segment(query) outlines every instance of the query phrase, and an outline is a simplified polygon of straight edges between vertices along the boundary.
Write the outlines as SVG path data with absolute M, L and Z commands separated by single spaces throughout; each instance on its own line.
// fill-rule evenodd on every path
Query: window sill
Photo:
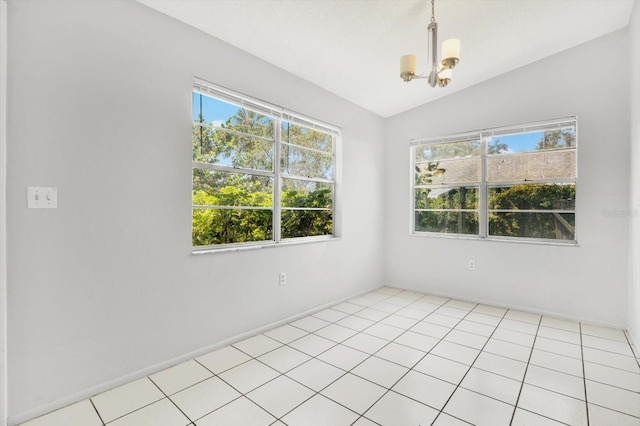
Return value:
M 536 245 L 560 246 L 565 247 L 580 247 L 579 243 L 575 241 L 547 240 L 523 238 L 518 238 L 482 237 L 473 235 L 455 234 L 446 234 L 414 232 L 409 235 L 413 236 L 431 238 L 463 240 L 484 241 L 503 243 L 515 243 Z
M 228 245 L 217 247 L 208 246 L 200 249 L 193 248 L 191 254 L 193 255 L 197 255 L 243 251 L 251 250 L 272 248 L 297 245 L 318 243 L 340 241 L 342 237 L 330 236 L 322 236 L 318 237 L 302 237 L 294 239 L 281 241 L 277 243 L 273 242 L 257 242 L 252 244 Z

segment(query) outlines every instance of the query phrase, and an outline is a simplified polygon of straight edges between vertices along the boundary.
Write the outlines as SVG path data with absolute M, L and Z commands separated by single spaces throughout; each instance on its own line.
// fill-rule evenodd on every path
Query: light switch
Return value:
M 57 187 L 28 187 L 27 190 L 28 204 L 28 208 L 53 208 L 53 209 L 57 208 Z

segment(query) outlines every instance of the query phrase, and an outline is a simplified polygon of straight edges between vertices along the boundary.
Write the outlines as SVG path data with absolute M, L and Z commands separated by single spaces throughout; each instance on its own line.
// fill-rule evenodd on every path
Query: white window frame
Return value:
M 416 236 L 462 239 L 528 243 L 554 245 L 578 245 L 577 220 L 573 240 L 566 240 L 525 237 L 495 236 L 489 235 L 489 213 L 495 211 L 490 209 L 488 205 L 489 195 L 489 188 L 504 186 L 511 186 L 524 183 L 531 184 L 543 184 L 560 183 L 573 184 L 578 188 L 578 163 L 577 159 L 578 147 L 578 125 L 576 116 L 517 125 L 486 129 L 432 138 L 422 138 L 410 140 L 410 150 L 410 234 Z M 479 230 L 478 234 L 468 234 L 416 231 L 415 222 L 416 205 L 415 198 L 415 189 L 424 185 L 415 185 L 415 147 L 420 146 L 469 141 L 480 140 L 481 178 L 479 185 L 478 204 Z M 493 154 L 488 154 L 488 139 L 493 136 L 508 135 L 537 131 L 551 130 L 568 127 L 572 125 L 575 130 L 575 141 L 576 163 L 575 178 L 561 178 L 488 182 L 487 173 L 487 158 Z M 573 211 L 563 210 L 516 210 L 521 213 L 533 212 L 538 213 L 572 213 L 577 216 L 577 205 Z M 477 182 L 472 183 L 458 183 L 450 185 L 443 185 L 442 187 L 478 186 Z
M 272 195 L 272 207 L 232 206 L 202 206 L 192 205 L 192 209 L 216 208 L 221 209 L 228 208 L 236 210 L 272 210 L 272 240 L 197 246 L 192 246 L 192 254 L 270 247 L 285 245 L 335 240 L 340 238 L 342 225 L 341 220 L 340 179 L 341 153 L 341 129 L 336 126 L 316 120 L 298 113 L 239 93 L 203 80 L 195 78 L 193 88 L 194 92 L 256 112 L 272 119 L 274 127 L 273 150 L 273 167 L 272 171 L 247 169 L 192 161 L 192 169 L 197 168 L 218 171 L 268 177 L 273 180 Z M 281 169 L 280 162 L 282 146 L 284 144 L 311 151 L 317 151 L 311 148 L 286 143 L 282 141 L 281 132 L 283 121 L 330 135 L 332 139 L 332 150 L 330 154 L 322 150 L 322 154 L 331 155 L 332 161 L 333 179 L 328 179 L 285 174 Z M 332 198 L 332 208 L 297 208 L 281 207 L 281 193 L 284 179 L 294 179 L 333 185 Z M 329 235 L 283 238 L 281 234 L 281 222 L 282 212 L 288 210 L 320 210 L 332 212 L 333 233 Z

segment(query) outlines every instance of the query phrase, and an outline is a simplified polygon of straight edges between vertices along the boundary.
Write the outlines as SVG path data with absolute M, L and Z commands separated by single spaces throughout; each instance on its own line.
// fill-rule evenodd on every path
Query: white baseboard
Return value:
M 379 285 L 351 295 L 322 305 L 295 315 L 215 343 L 194 351 L 174 358 L 92 387 L 33 409 L 11 416 L 8 420 L 9 426 L 15 426 L 19 424 L 67 406 L 84 400 L 114 388 L 151 375 L 184 362 L 253 336 L 289 323 L 301 318 L 307 316 L 348 300 L 381 288 Z
M 541 310 L 536 310 L 523 306 L 508 304 L 501 304 L 494 301 L 487 300 L 476 298 L 471 298 L 464 296 L 446 292 L 434 291 L 422 288 L 418 288 L 394 285 L 389 284 L 388 287 L 391 287 L 415 292 L 429 294 L 437 296 L 451 298 L 462 301 L 473 303 L 479 303 L 504 308 L 517 310 L 530 313 L 551 316 L 559 319 L 563 319 L 594 325 L 601 326 L 623 330 L 625 330 L 626 326 L 621 324 L 611 323 L 603 321 L 599 321 L 588 318 L 579 317 L 551 311 Z

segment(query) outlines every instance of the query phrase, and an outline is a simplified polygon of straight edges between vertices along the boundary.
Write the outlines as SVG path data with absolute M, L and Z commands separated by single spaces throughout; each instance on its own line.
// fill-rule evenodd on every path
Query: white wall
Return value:
M 6 215 L 7 211 L 6 204 L 6 121 L 7 57 L 7 1 L 1 0 L 0 5 L 0 426 L 6 426 L 7 411 L 7 398 L 6 337 L 6 289 L 7 267 L 6 238 L 7 228 Z
M 604 209 L 623 211 L 627 208 L 629 182 L 628 31 L 624 29 L 513 71 L 491 80 L 389 119 L 386 131 L 386 284 L 484 301 L 624 327 L 627 321 L 627 219 L 603 216 Z M 409 235 L 409 139 L 426 137 L 569 116 L 578 115 L 579 175 L 577 202 L 577 230 L 580 247 L 572 247 L 417 237 Z M 469 271 L 466 266 L 471 259 L 476 260 L 476 271 Z M 606 69 L 616 73 L 604 72 L 599 58 L 606 58 Z M 418 86 L 414 90 L 438 90 Z
M 8 209 L 9 413 L 14 422 L 60 404 L 113 380 L 313 308 L 382 285 L 382 215 L 366 213 L 382 210 L 383 119 L 258 59 L 133 1 L 68 1 L 30 2 L 9 0 Z M 343 237 L 341 241 L 210 255 L 191 256 L 190 221 L 191 155 L 191 88 L 195 76 L 343 127 Z M 27 210 L 26 186 L 58 186 L 58 210 Z M 288 272 L 288 286 L 277 287 L 278 271 Z
M 640 2 L 636 0 L 634 4 L 629 30 L 630 36 L 630 60 L 631 78 L 630 101 L 631 147 L 630 160 L 631 166 L 629 216 L 629 302 L 628 307 L 629 311 L 628 328 L 636 348 L 640 348 Z
M 526 308 L 623 327 L 628 324 L 640 342 L 640 227 L 637 219 L 605 217 L 603 210 L 623 210 L 640 206 L 640 172 L 630 177 L 628 154 L 632 148 L 632 169 L 640 169 L 638 1 L 630 27 L 392 118 L 387 121 L 232 47 L 136 3 L 124 1 L 73 1 L 29 2 L 9 0 L 8 201 L 9 413 L 14 420 L 34 415 L 109 382 L 326 303 L 384 284 Z M 190 143 L 190 94 L 193 75 L 343 127 L 343 237 L 341 241 L 243 252 L 196 256 L 190 255 Z M 408 139 L 570 115 L 579 115 L 579 157 L 578 228 L 580 247 L 562 247 L 409 237 Z M 25 190 L 28 185 L 58 186 L 58 210 L 26 210 Z M 615 78 L 606 81 L 596 58 L 606 58 Z M 288 286 L 277 287 L 277 272 L 288 272 Z M 476 272 L 465 269 L 469 259 L 476 260 Z M 635 52 L 629 75 L 628 51 Z M 635 124 L 629 123 L 630 98 Z M 634 237 L 627 251 L 627 231 Z

